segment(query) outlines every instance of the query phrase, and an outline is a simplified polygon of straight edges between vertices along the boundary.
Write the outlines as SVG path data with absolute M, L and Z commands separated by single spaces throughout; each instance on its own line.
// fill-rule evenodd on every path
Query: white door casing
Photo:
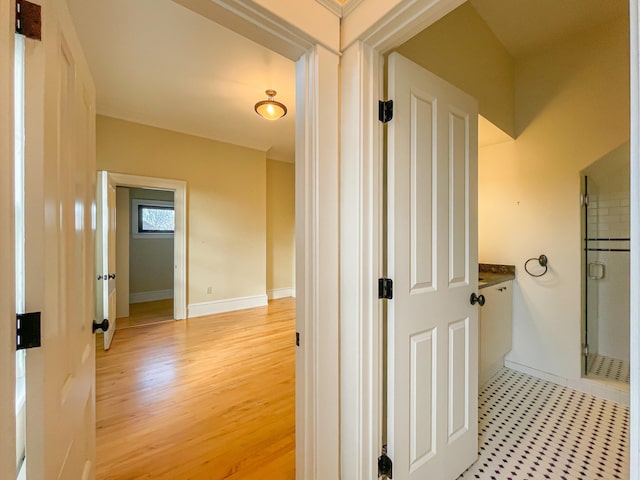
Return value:
M 394 53 L 388 57 L 389 98 L 394 101 L 394 117 L 388 125 L 387 214 L 388 273 L 394 281 L 394 297 L 388 304 L 387 426 L 390 457 L 394 460 L 394 479 L 436 479 L 453 480 L 477 458 L 477 438 L 478 306 L 470 305 L 470 297 L 477 287 L 477 102 L 468 95 L 398 54 Z
M 97 214 L 96 243 L 96 262 L 97 274 L 95 279 L 97 283 L 96 292 L 97 318 L 99 323 L 106 319 L 109 327 L 103 333 L 103 343 L 105 351 L 109 349 L 116 331 L 116 250 L 116 188 L 107 171 L 98 171 L 97 176 L 97 190 L 96 194 Z
M 95 339 L 91 329 L 94 316 L 93 293 L 93 236 L 95 177 L 95 92 L 92 80 L 64 0 L 51 0 L 42 6 L 42 41 L 26 41 L 25 117 L 26 285 L 26 311 L 42 311 L 42 347 L 27 351 L 27 479 L 86 479 L 94 477 L 95 441 Z
M 15 13 L 14 2 L 10 0 L 0 0 L 0 73 L 0 139 L 0 226 L 0 265 L 4 266 L 0 271 L 0 392 L 0 433 L 0 478 L 14 479 L 16 475 L 15 460 L 16 445 L 15 406 L 15 317 L 14 238 L 14 147 L 14 120 L 13 99 Z
M 174 195 L 175 226 L 174 233 L 174 320 L 186 319 L 187 278 L 186 255 L 187 234 L 186 230 L 187 208 L 187 185 L 185 181 L 179 180 L 134 175 L 112 172 L 108 172 L 108 183 L 117 187 L 143 188 L 173 191 Z M 102 261 L 96 256 L 96 268 L 100 271 L 98 263 Z

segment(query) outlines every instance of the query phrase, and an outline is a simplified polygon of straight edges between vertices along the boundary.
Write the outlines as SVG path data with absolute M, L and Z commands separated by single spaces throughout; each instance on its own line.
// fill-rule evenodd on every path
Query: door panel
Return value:
M 435 136 L 437 131 L 434 116 L 436 110 L 433 104 L 433 98 L 418 96 L 412 92 L 411 97 L 412 132 L 411 161 L 411 254 L 412 293 L 417 289 L 430 289 L 434 287 L 435 270 L 437 257 L 434 248 L 436 244 L 434 236 L 436 232 L 434 225 L 435 216 L 433 209 L 437 203 L 435 197 L 438 189 L 433 187 L 434 180 L 437 176 L 436 164 L 433 149 Z M 431 184 L 431 188 L 424 187 Z
M 42 6 L 43 41 L 27 40 L 26 89 L 26 174 L 27 236 L 26 297 L 28 310 L 40 310 L 42 314 L 42 348 L 27 352 L 27 478 L 66 479 L 84 479 L 93 476 L 95 425 L 95 341 L 91 326 L 94 318 L 92 301 L 93 253 L 93 177 L 95 169 L 95 97 L 93 84 L 64 0 L 51 0 Z
M 449 219 L 450 233 L 449 237 L 450 285 L 459 284 L 468 284 L 468 259 L 467 255 L 468 239 L 468 215 L 467 207 L 469 203 L 467 188 L 467 183 L 469 176 L 468 168 L 469 122 L 468 115 L 449 112 L 449 161 L 448 169 L 450 177 L 449 184 Z
M 97 280 L 98 284 L 96 301 L 98 305 L 98 312 L 99 318 L 108 320 L 109 328 L 103 333 L 104 337 L 103 345 L 105 350 L 109 349 L 116 331 L 116 309 L 117 305 L 116 290 L 116 254 L 115 250 L 116 242 L 116 187 L 109 177 L 108 171 L 101 171 L 97 173 L 98 186 L 97 191 L 98 214 L 97 241 L 97 269 L 98 273 Z
M 434 478 L 445 480 L 454 479 L 475 460 L 477 453 L 477 371 L 478 337 L 477 306 L 470 306 L 469 297 L 477 286 L 477 103 L 469 96 L 394 52 L 389 57 L 389 97 L 394 100 L 394 119 L 388 124 L 387 217 L 388 273 L 394 280 L 394 299 L 388 302 L 387 424 L 389 451 L 394 461 L 394 479 L 415 479 Z
M 411 470 L 415 470 L 430 459 L 435 453 L 436 442 L 434 425 L 435 421 L 435 411 L 437 387 L 435 383 L 437 377 L 435 369 L 436 361 L 435 355 L 436 351 L 435 345 L 436 341 L 434 329 L 411 336 L 411 383 L 410 428 L 411 450 L 410 466 Z

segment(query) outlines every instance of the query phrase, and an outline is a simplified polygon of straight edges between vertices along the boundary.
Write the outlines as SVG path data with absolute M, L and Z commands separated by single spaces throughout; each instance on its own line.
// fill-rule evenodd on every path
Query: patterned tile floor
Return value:
M 510 480 L 527 479 L 573 480 L 629 479 L 629 408 L 504 368 L 481 390 L 479 398 L 479 459 L 458 479 Z
M 589 370 L 589 377 L 603 378 L 609 380 L 621 381 L 626 383 L 630 383 L 630 363 L 631 362 L 594 354 L 589 354 L 588 365 L 590 365 Z

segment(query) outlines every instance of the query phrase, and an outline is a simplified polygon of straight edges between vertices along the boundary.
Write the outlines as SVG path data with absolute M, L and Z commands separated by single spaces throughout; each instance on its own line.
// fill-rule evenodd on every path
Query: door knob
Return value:
M 116 278 L 116 274 L 114 273 L 115 274 L 110 274 L 108 275 L 108 279 L 114 279 Z
M 103 333 L 107 331 L 109 327 L 109 323 L 108 319 L 104 319 L 101 323 L 97 323 L 96 321 L 93 321 L 92 330 L 95 334 L 96 330 L 101 329 Z
M 482 307 L 485 303 L 485 299 L 484 295 L 476 295 L 476 293 L 472 293 L 470 297 L 470 301 L 471 305 L 475 305 L 477 302 Z

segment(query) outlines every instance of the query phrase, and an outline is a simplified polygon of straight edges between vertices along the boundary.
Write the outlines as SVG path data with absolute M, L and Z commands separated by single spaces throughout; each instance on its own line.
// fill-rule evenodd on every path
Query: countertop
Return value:
M 479 271 L 478 288 L 480 289 L 499 284 L 506 281 L 515 280 L 515 265 L 479 264 Z

